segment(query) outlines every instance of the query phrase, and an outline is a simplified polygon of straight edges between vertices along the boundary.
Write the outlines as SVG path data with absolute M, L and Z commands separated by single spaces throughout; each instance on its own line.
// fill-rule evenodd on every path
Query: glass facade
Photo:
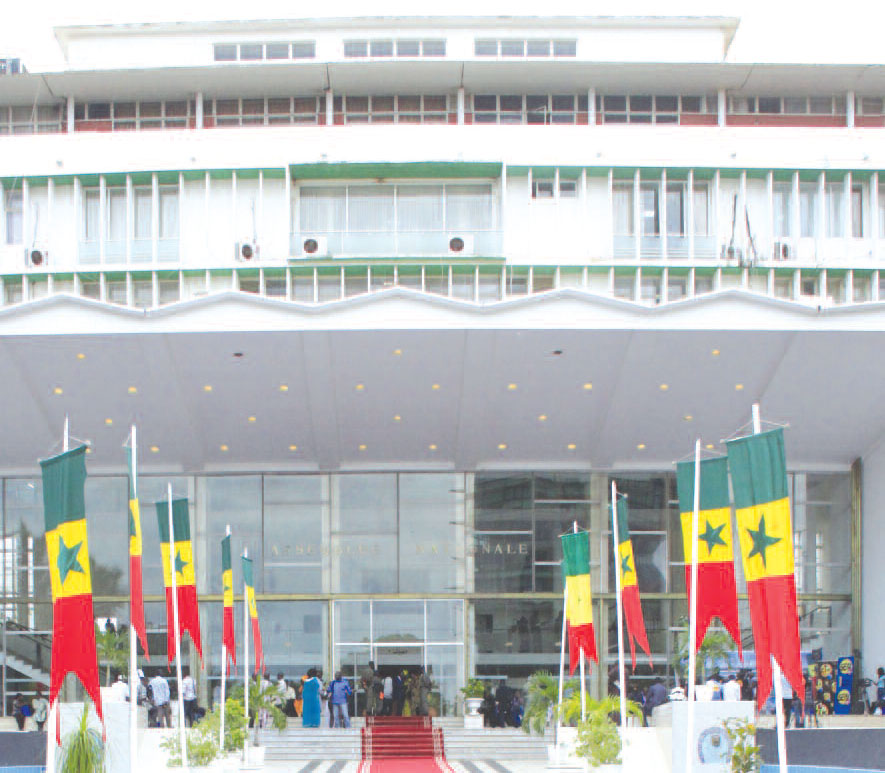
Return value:
M 221 588 L 219 541 L 230 524 L 235 556 L 247 547 L 253 560 L 266 662 L 270 671 L 295 678 L 314 665 L 328 674 L 340 669 L 352 680 L 370 658 L 382 669 L 430 668 L 436 687 L 430 704 L 445 715 L 461 711 L 458 690 L 468 675 L 520 685 L 534 670 L 557 671 L 562 617 L 559 535 L 577 526 L 591 531 L 591 562 L 598 647 L 604 661 L 590 678 L 591 691 L 604 693 L 606 668 L 616 659 L 616 627 L 607 500 L 612 478 L 608 473 L 518 471 L 463 473 L 242 474 L 172 477 L 173 494 L 190 499 L 207 676 L 199 685 L 208 702 L 220 676 Z M 851 653 L 851 532 L 853 507 L 849 472 L 790 474 L 803 651 L 822 648 L 825 659 Z M 4 622 L 4 649 L 24 665 L 24 670 L 3 666 L 4 696 L 33 689 L 48 668 L 48 640 L 51 624 L 49 579 L 43 531 L 41 480 L 9 477 L 1 481 L 0 608 Z M 615 473 L 619 490 L 629 495 L 630 520 L 646 625 L 653 653 L 653 669 L 645 661 L 637 667 L 636 679 L 672 673 L 687 611 L 675 475 L 671 473 Z M 127 479 L 122 476 L 90 476 L 86 491 L 96 615 L 128 622 Z M 144 542 L 144 585 L 153 669 L 164 662 L 166 621 L 154 501 L 165 498 L 168 477 L 140 477 Z M 745 647 L 753 648 L 746 600 L 740 602 Z M 242 637 L 242 615 L 235 614 L 237 636 Z

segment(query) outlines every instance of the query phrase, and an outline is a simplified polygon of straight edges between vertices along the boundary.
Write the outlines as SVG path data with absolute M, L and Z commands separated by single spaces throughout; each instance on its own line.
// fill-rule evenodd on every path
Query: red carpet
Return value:
M 445 760 L 443 734 L 441 729 L 433 727 L 431 717 L 367 717 L 367 727 L 361 731 L 362 760 L 359 773 L 399 773 L 427 771 L 450 773 L 452 769 Z

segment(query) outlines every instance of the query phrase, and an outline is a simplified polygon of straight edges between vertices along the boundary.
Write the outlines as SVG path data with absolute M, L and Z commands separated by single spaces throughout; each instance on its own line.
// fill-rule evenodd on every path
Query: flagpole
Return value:
M 249 646 L 249 620 L 248 597 L 246 584 L 244 575 L 244 658 L 243 662 L 244 676 L 244 706 L 246 726 L 246 730 L 244 740 L 244 766 L 248 764 L 249 724 L 249 666 L 248 662 Z M 243 557 L 248 557 L 248 550 L 245 546 L 243 552 Z M 257 711 L 255 720 L 257 723 Z
M 226 655 L 226 644 L 222 635 L 221 660 L 221 676 L 220 699 L 221 706 L 220 713 L 220 739 L 219 743 L 222 754 L 224 753 L 225 713 L 225 704 L 226 672 L 227 668 Z M 226 527 L 226 536 L 231 536 L 231 528 L 229 524 Z M 223 607 L 223 617 L 224 615 L 224 605 Z
M 129 768 L 132 773 L 136 770 L 137 742 L 137 693 L 137 638 L 132 619 L 132 579 L 131 572 L 132 563 L 130 559 L 130 611 L 129 642 L 130 646 L 129 657 L 130 674 L 129 685 L 130 714 L 129 739 Z M 137 485 L 137 433 L 136 426 L 133 422 L 131 426 L 130 444 L 131 456 L 132 498 L 138 500 Z
M 167 485 L 168 512 L 169 526 L 169 561 L 173 607 L 173 617 L 177 683 L 178 687 L 177 692 L 179 734 L 182 758 L 182 767 L 188 770 L 188 764 L 182 684 L 181 652 L 179 626 L 179 613 L 177 593 L 177 583 L 175 559 L 175 539 L 172 498 L 172 485 L 170 481 Z
M 563 689 L 564 673 L 567 619 L 568 585 L 564 582 L 563 601 L 563 615 L 561 639 L 561 647 L 559 669 L 559 677 L 558 698 L 554 741 L 558 756 L 558 745 L 561 723 L 561 709 L 563 697 Z
M 787 773 L 787 757 L 785 727 L 785 720 L 783 708 L 783 678 L 781 668 L 777 660 L 769 655 L 772 665 L 775 698 L 776 726 L 779 773 Z M 753 434 L 761 434 L 761 424 L 760 407 L 758 402 L 752 404 L 752 414 Z
M 584 650 L 582 644 L 579 648 L 580 684 L 581 716 L 582 723 L 586 717 L 586 703 L 585 680 Z M 578 534 L 578 525 L 576 519 L 573 523 L 573 533 Z
M 686 773 L 692 773 L 695 753 L 693 747 L 695 711 L 697 615 L 698 599 L 698 558 L 701 462 L 700 438 L 697 438 L 695 448 L 694 482 L 693 497 L 692 532 L 690 608 L 689 616 L 687 698 L 688 704 L 686 746 Z
M 57 744 L 58 735 L 60 735 L 60 726 L 59 705 L 60 697 L 57 697 L 55 701 L 51 702 L 49 708 L 46 725 L 47 738 L 46 757 L 46 764 L 45 773 L 55 773 L 56 769 L 56 763 L 55 752 Z M 65 414 L 63 427 L 62 450 L 63 453 L 69 451 L 69 416 Z
M 620 723 L 622 730 L 626 730 L 626 693 L 622 609 L 622 597 L 618 547 L 619 543 L 617 508 L 617 489 L 616 482 L 612 479 L 611 488 L 612 528 L 614 566 L 616 581 L 616 602 L 618 645 L 619 688 L 620 696 Z

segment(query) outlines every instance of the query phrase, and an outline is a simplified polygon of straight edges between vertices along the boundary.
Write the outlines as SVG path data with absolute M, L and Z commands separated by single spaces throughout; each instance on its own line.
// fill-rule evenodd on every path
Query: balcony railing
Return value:
M 103 245 L 104 257 L 102 262 L 102 245 L 97 241 L 80 241 L 78 247 L 78 262 L 82 265 L 115 264 L 134 263 L 149 264 L 153 259 L 153 243 L 152 239 L 134 238 L 129 243 L 129 257 L 127 262 L 127 246 L 124 240 L 106 240 Z M 179 240 L 175 238 L 162 238 L 157 241 L 157 260 L 164 263 L 177 262 L 179 258 Z
M 687 259 L 712 260 L 718 258 L 715 237 L 711 236 L 695 235 L 691 245 L 688 236 L 668 235 L 666 239 L 666 255 L 668 259 L 683 260 Z M 639 259 L 660 259 L 664 257 L 664 239 L 658 236 L 650 236 L 642 235 L 639 240 Z M 636 237 L 632 235 L 615 235 L 613 242 L 613 257 L 617 259 L 632 260 L 636 258 Z
M 483 230 L 453 229 L 449 231 L 399 231 L 353 232 L 332 231 L 326 232 L 298 232 L 291 235 L 290 248 L 292 257 L 317 259 L 331 257 L 443 257 L 452 258 L 503 257 L 502 236 L 500 231 Z

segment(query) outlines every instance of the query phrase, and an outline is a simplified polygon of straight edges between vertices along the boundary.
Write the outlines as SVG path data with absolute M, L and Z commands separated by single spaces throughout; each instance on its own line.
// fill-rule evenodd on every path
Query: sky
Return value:
M 7 10 L 0 31 L 0 56 L 19 56 L 32 71 L 60 69 L 65 64 L 51 31 L 54 26 L 68 25 L 240 19 L 269 19 L 397 15 L 539 15 L 720 15 L 740 17 L 741 23 L 728 57 L 736 61 L 860 63 L 885 64 L 885 46 L 881 45 L 885 8 L 883 0 L 841 0 L 837 3 L 815 0 L 563 0 L 445 0 L 445 4 L 405 0 L 326 0 L 320 5 L 292 0 L 154 0 L 150 3 L 128 3 L 123 0 L 42 0 L 15 4 L 14 10 Z

